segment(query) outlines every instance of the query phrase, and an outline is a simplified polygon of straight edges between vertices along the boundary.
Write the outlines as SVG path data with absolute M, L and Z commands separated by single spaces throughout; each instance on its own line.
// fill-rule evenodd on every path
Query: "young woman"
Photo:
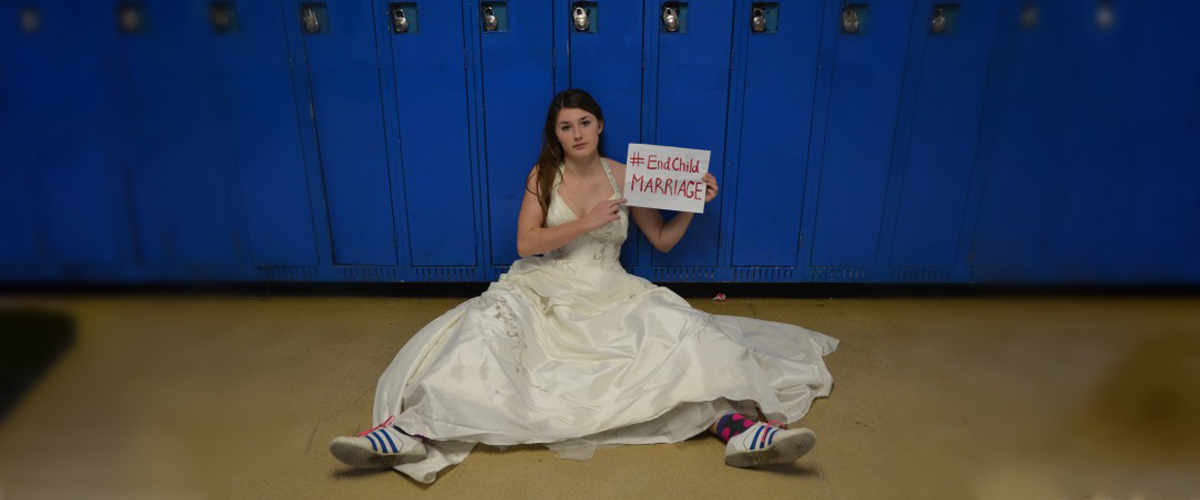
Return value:
M 624 165 L 601 156 L 598 148 L 605 121 L 599 107 L 587 92 L 569 89 L 555 96 L 547 113 L 540 156 L 526 180 L 527 189 L 518 220 L 518 261 L 480 296 L 466 301 L 424 327 L 402 348 L 378 382 L 374 410 L 375 427 L 353 437 L 338 437 L 330 443 L 331 454 L 344 463 L 358 467 L 392 467 L 426 484 L 443 468 L 462 461 L 477 443 L 501 446 L 538 443 L 568 458 L 589 459 L 598 445 L 666 443 L 684 440 L 708 429 L 726 442 L 725 463 L 736 466 L 791 462 L 815 445 L 815 435 L 808 429 L 788 429 L 777 422 L 760 423 L 750 416 L 761 412 L 770 418 L 793 423 L 806 413 L 814 398 L 828 395 L 833 381 L 821 358 L 836 349 L 837 340 L 797 326 L 742 317 L 712 315 L 695 309 L 675 293 L 626 272 L 618 261 L 630 214 L 656 250 L 668 251 L 681 239 L 694 215 L 682 212 L 666 223 L 658 210 L 623 205 Z M 706 203 L 718 194 L 715 177 L 706 174 Z

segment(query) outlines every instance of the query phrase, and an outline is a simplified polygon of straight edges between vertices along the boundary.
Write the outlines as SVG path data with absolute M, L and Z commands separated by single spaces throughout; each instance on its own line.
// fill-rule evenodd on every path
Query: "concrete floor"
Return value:
M 0 426 L 0 499 L 383 498 L 818 498 L 823 499 L 1200 498 L 1194 472 L 1200 456 L 1200 298 L 1010 299 L 690 300 L 695 307 L 714 313 L 740 315 L 797 324 L 840 338 L 842 347 L 826 360 L 836 380 L 831 398 L 818 401 L 804 422 L 820 436 L 816 450 L 794 464 L 759 470 L 736 469 L 722 464 L 722 444 L 707 435 L 676 444 L 603 449 L 589 462 L 559 460 L 543 448 L 496 450 L 483 447 L 427 487 L 391 471 L 365 473 L 344 468 L 326 452 L 329 439 L 368 427 L 376 378 L 415 331 L 464 299 L 160 297 L 0 297 L 0 307 L 67 311 L 79 325 L 77 341 Z

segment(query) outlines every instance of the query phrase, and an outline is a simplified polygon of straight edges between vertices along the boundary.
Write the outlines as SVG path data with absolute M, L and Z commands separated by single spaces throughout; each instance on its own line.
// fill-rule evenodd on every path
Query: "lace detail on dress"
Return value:
M 481 295 L 468 301 L 470 310 L 482 314 L 499 321 L 502 336 L 512 341 L 512 349 L 515 362 L 514 371 L 528 382 L 530 386 L 542 392 L 547 392 L 543 385 L 534 380 L 533 374 L 526 365 L 526 356 L 528 348 L 524 330 L 518 325 L 518 319 L 511 305 L 503 299 L 501 294 L 490 289 Z M 515 285 L 508 284 L 499 288 L 512 293 L 518 293 Z

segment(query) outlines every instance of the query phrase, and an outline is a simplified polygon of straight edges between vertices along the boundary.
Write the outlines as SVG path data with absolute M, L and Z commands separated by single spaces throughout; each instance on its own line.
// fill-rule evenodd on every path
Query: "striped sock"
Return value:
M 709 430 L 724 442 L 728 442 L 729 439 L 743 432 L 755 424 L 755 421 L 739 413 L 731 412 L 720 417 Z

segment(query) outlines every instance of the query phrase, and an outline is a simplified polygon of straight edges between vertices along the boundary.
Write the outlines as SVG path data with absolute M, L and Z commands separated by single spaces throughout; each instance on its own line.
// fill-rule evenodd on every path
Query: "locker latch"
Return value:
M 39 30 L 40 24 L 40 14 L 36 7 L 32 6 L 24 6 L 20 13 L 20 23 L 22 31 L 27 35 L 35 34 Z
M 591 22 L 588 13 L 584 7 L 577 4 L 574 9 L 573 16 L 574 26 L 575 30 L 580 32 L 587 31 Z
M 141 4 L 132 2 L 126 2 L 119 5 L 118 10 L 118 24 L 121 32 L 127 34 L 139 33 L 145 29 L 144 14 L 143 6 Z
M 301 18 L 304 31 L 309 34 L 324 33 L 328 33 L 328 22 L 326 6 L 324 3 L 307 3 L 301 5 Z
M 662 28 L 666 29 L 669 32 L 674 32 L 679 31 L 679 12 L 676 7 L 668 5 L 662 7 Z
M 219 33 L 237 32 L 237 24 L 235 6 L 230 2 L 214 2 L 210 7 L 210 17 L 214 30 Z
M 396 33 L 404 33 L 408 31 L 409 27 L 409 23 L 404 10 L 401 6 L 393 4 L 392 9 L 391 8 L 393 31 Z

